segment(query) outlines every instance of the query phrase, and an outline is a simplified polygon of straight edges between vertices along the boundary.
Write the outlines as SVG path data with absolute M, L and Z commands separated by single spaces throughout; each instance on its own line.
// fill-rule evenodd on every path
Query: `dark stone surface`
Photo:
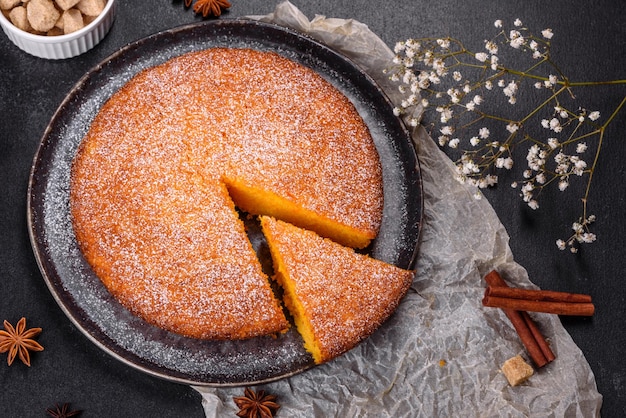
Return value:
M 45 329 L 38 340 L 46 350 L 33 356 L 30 370 L 20 364 L 0 366 L 0 415 L 10 417 L 43 416 L 45 409 L 57 402 L 71 402 L 75 408 L 85 410 L 82 416 L 203 417 L 201 397 L 190 388 L 147 376 L 121 363 L 100 350 L 69 322 L 50 294 L 37 267 L 29 242 L 26 220 L 26 193 L 31 163 L 46 125 L 69 90 L 89 69 L 127 43 L 168 28 L 201 20 L 183 5 L 183 1 L 161 2 L 120 1 L 116 21 L 108 36 L 95 49 L 81 56 L 63 61 L 47 61 L 27 55 L 12 44 L 3 33 L 0 37 L 0 181 L 3 189 L 0 204 L 0 318 L 15 322 L 24 315 L 30 325 Z M 593 228 L 599 240 L 574 255 L 556 250 L 554 240 L 568 233 L 568 227 L 579 212 L 579 198 L 584 191 L 582 182 L 561 196 L 555 189 L 543 194 L 539 211 L 530 211 L 503 177 L 501 186 L 485 193 L 511 235 L 511 246 L 516 260 L 529 271 L 531 279 L 542 288 L 592 294 L 597 309 L 594 318 L 565 318 L 561 320 L 587 358 L 595 374 L 599 391 L 604 396 L 603 417 L 626 416 L 626 332 L 624 325 L 626 290 L 623 273 L 626 269 L 624 251 L 626 192 L 624 177 L 626 114 L 624 110 L 609 127 L 590 196 L 590 211 L 599 217 Z M 498 18 L 510 23 L 518 17 L 536 33 L 549 26 L 554 30 L 553 58 L 572 80 L 597 80 L 626 79 L 626 9 L 622 1 L 596 0 L 581 4 L 560 0 L 551 2 L 528 0 L 520 7 L 518 2 L 499 2 L 488 7 L 478 0 L 428 2 L 348 0 L 329 1 L 293 1 L 310 19 L 316 14 L 341 18 L 353 18 L 366 24 L 390 46 L 408 37 L 451 36 L 461 39 L 476 50 L 494 33 L 493 22 Z M 625 95 L 626 87 L 579 90 L 580 105 L 608 115 Z M 271 13 L 276 3 L 258 0 L 236 1 L 223 18 Z

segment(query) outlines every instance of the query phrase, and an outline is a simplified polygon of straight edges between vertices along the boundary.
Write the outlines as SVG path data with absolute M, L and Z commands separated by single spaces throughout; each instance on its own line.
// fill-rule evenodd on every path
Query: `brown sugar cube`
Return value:
M 0 0 L 0 9 L 5 10 L 10 10 L 15 7 L 21 4 L 21 0 Z
M 84 15 L 89 16 L 98 16 L 103 10 L 105 6 L 106 2 L 105 0 L 81 0 L 76 4 L 76 8 L 81 11 Z
M 511 386 L 516 386 L 522 383 L 532 376 L 534 372 L 533 368 L 523 360 L 523 358 L 519 355 L 518 355 L 509 359 L 503 364 L 502 369 L 503 372 L 508 381 Z
M 60 16 L 60 12 L 55 7 L 51 0 L 30 0 L 27 5 L 27 16 L 30 24 L 34 30 L 41 32 L 46 32 L 53 28 Z
M 45 34 L 48 36 L 57 36 L 64 35 L 64 31 L 56 26 L 54 27 Z
M 63 15 L 61 15 L 61 16 L 57 21 L 55 24 L 55 28 L 57 28 L 61 30 L 62 32 L 63 28 Z
M 91 16 L 83 15 L 83 19 L 85 26 L 89 25 L 92 22 L 97 19 L 97 16 Z
M 18 6 L 11 10 L 9 14 L 9 18 L 13 25 L 20 29 L 24 31 L 31 31 L 32 28 L 27 18 L 27 13 L 26 8 L 22 6 Z
M 81 12 L 76 9 L 71 9 L 63 12 L 62 18 L 63 22 L 63 30 L 65 34 L 71 33 L 83 28 L 84 24 Z
M 64 11 L 70 9 L 76 5 L 80 0 L 55 0 L 56 3 L 58 7 Z

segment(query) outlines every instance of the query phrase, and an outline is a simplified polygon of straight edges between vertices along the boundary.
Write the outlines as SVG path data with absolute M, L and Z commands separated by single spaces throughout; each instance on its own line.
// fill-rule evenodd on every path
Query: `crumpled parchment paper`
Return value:
M 519 353 L 530 363 L 516 333 L 500 309 L 484 308 L 481 303 L 485 285 L 482 276 L 496 268 L 513 286 L 534 287 L 523 268 L 515 263 L 508 242 L 510 238 L 486 199 L 475 200 L 473 188 L 459 183 L 454 177 L 453 164 L 421 127 L 412 132 L 421 165 L 424 188 L 424 221 L 415 279 L 411 289 L 392 318 L 372 336 L 348 353 L 330 362 L 289 378 L 257 387 L 276 395 L 281 406 L 277 416 L 294 417 L 588 417 L 598 416 L 603 398 L 597 391 L 594 376 L 585 358 L 555 315 L 533 314 L 556 355 L 556 360 L 538 371 L 524 384 L 512 388 L 499 368 L 509 358 Z M 382 71 L 394 54 L 366 25 L 356 21 L 317 16 L 311 21 L 289 2 L 279 3 L 273 14 L 249 17 L 275 23 L 307 33 L 349 57 L 377 80 L 394 102 L 398 103 L 397 88 L 389 84 Z M 238 411 L 231 397 L 243 395 L 243 388 L 219 388 L 193 387 L 203 395 L 203 405 L 207 417 L 233 416 Z

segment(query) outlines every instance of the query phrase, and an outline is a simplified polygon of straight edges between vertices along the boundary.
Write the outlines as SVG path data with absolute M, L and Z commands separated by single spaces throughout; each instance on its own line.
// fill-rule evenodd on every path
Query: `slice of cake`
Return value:
M 293 317 L 297 328 L 304 340 L 305 347 L 312 355 L 317 364 L 325 362 L 351 349 L 381 325 L 393 312 L 411 284 L 414 273 L 369 257 L 311 232 L 269 217 L 261 217 L 261 224 L 268 243 L 274 264 L 275 278 L 284 290 L 283 300 Z

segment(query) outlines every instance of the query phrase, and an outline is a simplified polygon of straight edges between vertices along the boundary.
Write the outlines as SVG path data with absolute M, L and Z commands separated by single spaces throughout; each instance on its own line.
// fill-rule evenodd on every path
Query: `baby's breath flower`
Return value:
M 587 163 L 583 160 L 575 158 L 575 155 L 570 158 L 572 160 L 573 166 L 573 173 L 579 176 L 582 176 L 587 166 Z
M 492 56 L 491 57 L 491 68 L 493 71 L 497 71 L 498 67 L 498 63 L 499 59 L 498 56 L 494 55 Z
M 481 52 L 479 52 L 475 54 L 475 58 L 479 61 L 481 62 L 485 62 L 489 57 L 487 53 Z
M 557 138 L 556 138 L 550 137 L 552 138 L 548 138 L 547 142 L 549 147 L 552 149 L 556 149 L 559 145 L 559 142 Z
M 519 125 L 517 123 L 511 122 L 506 125 L 506 130 L 511 133 L 515 133 L 519 129 Z
M 462 173 L 467 175 L 476 173 L 480 171 L 480 168 L 471 160 L 467 160 L 462 162 Z
M 542 36 L 547 39 L 551 39 L 553 37 L 553 33 L 552 29 L 548 28 L 542 31 L 541 32 Z
M 441 128 L 440 131 L 443 135 L 452 135 L 454 130 L 453 129 L 451 126 L 445 126 Z
M 485 47 L 488 52 L 493 55 L 497 54 L 498 52 L 498 46 L 495 42 L 491 41 L 485 41 Z
M 510 32 L 510 37 L 511 39 L 509 43 L 513 48 L 518 49 L 525 43 L 525 39 L 521 34 L 520 32 L 514 30 Z
M 437 44 L 442 48 L 446 49 L 450 47 L 450 40 L 446 39 L 437 39 Z
M 540 184 L 545 184 L 546 180 L 545 173 L 539 173 L 535 178 L 536 182 Z
M 526 158 L 528 166 L 523 170 L 521 182 L 513 181 L 510 187 L 519 188 L 521 199 L 532 209 L 539 208 L 538 197 L 552 182 L 561 191 L 568 189 L 570 181 L 578 176 L 588 175 L 590 179 L 596 165 L 596 158 L 590 166 L 581 158 L 588 149 L 586 138 L 591 138 L 606 127 L 592 123 L 601 117 L 598 111 L 591 112 L 581 107 L 573 111 L 569 104 L 575 97 L 571 89 L 580 83 L 572 83 L 549 58 L 553 31 L 545 28 L 537 38 L 522 23 L 521 19 L 515 19 L 510 27 L 497 33 L 495 37 L 484 41 L 483 52 L 469 52 L 460 41 L 449 38 L 408 39 L 395 44 L 393 66 L 384 71 L 390 80 L 399 84 L 398 91 L 402 95 L 393 111 L 396 116 L 404 115 L 407 126 L 418 126 L 419 118 L 410 116 L 423 111 L 425 121 L 432 123 L 440 147 L 460 148 L 463 143 L 472 149 L 462 150 L 456 166 L 458 180 L 481 189 L 497 184 L 497 177 L 492 173 L 502 169 L 512 169 L 514 161 L 513 147 L 524 142 L 530 144 Z M 568 240 L 557 240 L 557 246 L 561 249 L 568 248 L 575 253 L 577 244 L 592 242 L 597 238 L 587 229 L 592 220 L 581 218 L 573 235 Z M 523 64 L 526 69 L 510 67 L 504 58 L 498 55 L 500 45 L 508 45 L 526 55 L 522 59 L 529 60 L 530 54 L 537 61 L 532 65 Z M 530 113 L 525 114 L 523 109 L 517 110 L 513 119 L 502 112 L 503 96 L 512 105 L 517 103 L 518 96 L 525 87 L 536 91 L 525 97 L 532 107 Z M 503 28 L 502 19 L 494 22 L 495 28 Z M 497 99 L 498 103 L 483 105 L 491 98 Z M 501 138 L 501 141 L 488 141 L 491 136 Z M 539 126 L 556 136 L 550 138 Z M 492 92 L 496 85 L 502 92 Z M 429 122 L 427 114 L 436 116 Z M 587 192 L 583 200 L 586 211 Z M 492 115 L 488 109 L 496 109 Z
M 512 97 L 517 93 L 518 87 L 517 83 L 513 81 L 512 81 L 503 89 L 503 93 L 508 97 Z
M 507 157 L 505 158 L 501 157 L 496 159 L 496 164 L 494 165 L 498 168 L 503 168 L 508 170 L 512 169 L 514 163 L 512 158 L 511 157 Z
M 440 113 L 440 122 L 443 123 L 447 123 L 453 116 L 453 110 L 449 108 L 444 108 Z
M 562 127 L 560 121 L 556 118 L 552 118 L 549 122 L 549 128 L 553 131 L 558 133 L 562 131 L 563 128 Z

